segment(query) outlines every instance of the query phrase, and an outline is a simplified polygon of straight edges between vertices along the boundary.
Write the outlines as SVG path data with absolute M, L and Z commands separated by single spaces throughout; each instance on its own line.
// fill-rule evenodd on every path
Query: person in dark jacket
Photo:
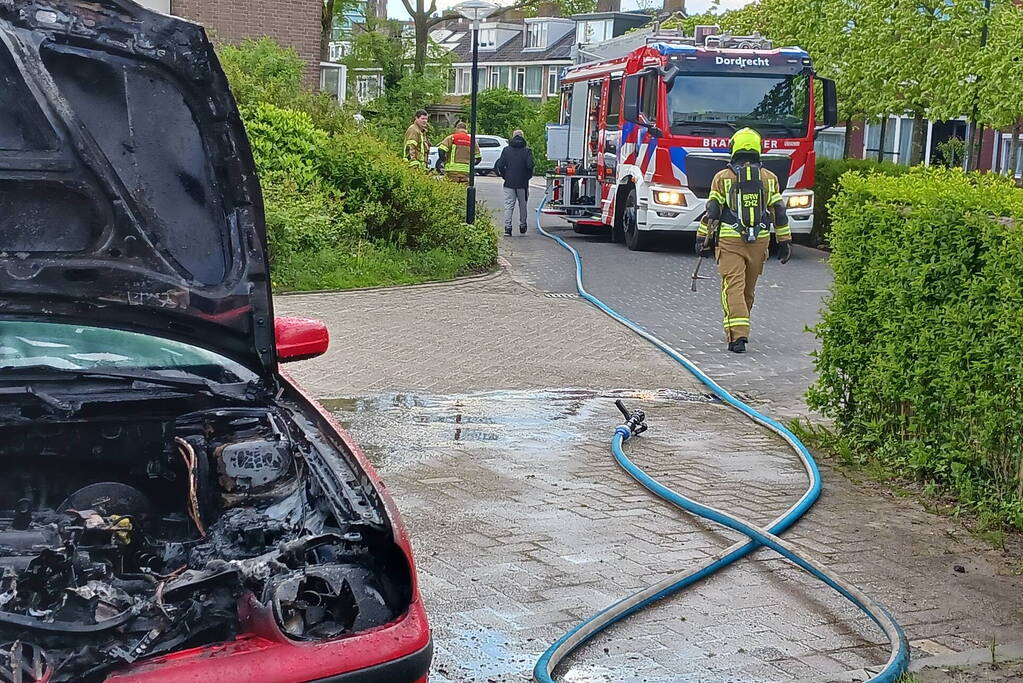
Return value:
M 527 231 L 528 190 L 534 169 L 534 160 L 532 151 L 527 145 L 522 130 L 515 130 L 509 144 L 503 151 L 495 166 L 495 170 L 504 180 L 504 192 L 505 204 L 504 219 L 505 235 L 510 236 L 512 232 L 512 223 L 516 202 L 519 207 L 519 232 L 524 235 Z

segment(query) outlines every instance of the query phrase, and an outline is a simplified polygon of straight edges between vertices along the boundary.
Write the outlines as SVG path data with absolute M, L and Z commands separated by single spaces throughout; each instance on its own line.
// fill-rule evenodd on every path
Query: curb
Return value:
M 912 661 L 908 669 L 911 673 L 930 668 L 953 668 L 1010 662 L 1023 659 L 1023 643 L 1011 643 L 1009 644 L 998 644 L 993 648 L 984 648 L 960 652 L 952 654 L 927 657 Z

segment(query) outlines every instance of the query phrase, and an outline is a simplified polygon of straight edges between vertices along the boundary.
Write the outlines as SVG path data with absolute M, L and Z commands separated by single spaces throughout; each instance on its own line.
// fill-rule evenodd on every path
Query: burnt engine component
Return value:
M 58 506 L 57 510 L 98 510 L 107 514 L 130 515 L 146 514 L 151 512 L 152 505 L 146 495 L 134 487 L 120 482 L 98 482 L 81 488 L 70 495 Z
M 51 681 L 100 681 L 113 670 L 150 656 L 230 640 L 239 635 L 239 605 L 255 603 L 274 616 L 282 633 L 299 640 L 330 638 L 380 625 L 399 616 L 408 605 L 410 582 L 407 563 L 386 529 L 374 524 L 353 501 L 367 501 L 366 494 L 312 474 L 325 468 L 301 430 L 277 409 L 225 408 L 168 417 L 165 425 L 150 416 L 132 427 L 102 418 L 92 429 L 83 421 L 68 432 L 77 436 L 58 448 L 53 425 L 0 425 L 0 437 L 18 442 L 14 459 L 0 439 L 0 454 L 11 473 L 0 486 L 0 642 L 22 643 L 0 651 L 0 669 L 21 666 L 25 682 L 43 670 Z M 37 443 L 46 456 L 21 458 L 27 444 Z M 148 436 L 133 443 L 122 439 L 141 430 Z
M 213 452 L 222 488 L 228 493 L 256 493 L 280 482 L 292 470 L 292 460 L 290 452 L 290 444 L 282 440 L 261 440 L 257 439 L 226 444 L 219 447 Z

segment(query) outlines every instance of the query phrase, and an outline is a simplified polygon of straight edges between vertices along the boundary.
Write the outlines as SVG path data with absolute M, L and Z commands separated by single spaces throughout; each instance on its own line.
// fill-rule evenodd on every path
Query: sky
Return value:
M 399 19 L 408 19 L 408 14 L 400 0 L 388 0 L 388 10 L 390 18 Z M 710 8 L 713 0 L 687 0 L 686 5 L 687 13 L 701 13 Z M 721 10 L 737 8 L 749 4 L 750 0 L 720 0 Z M 622 0 L 622 8 L 627 11 L 638 7 L 637 0 Z M 456 4 L 461 0 L 438 0 L 438 8 L 442 9 Z M 510 4 L 506 1 L 495 0 L 500 4 Z M 659 4 L 656 0 L 650 1 Z

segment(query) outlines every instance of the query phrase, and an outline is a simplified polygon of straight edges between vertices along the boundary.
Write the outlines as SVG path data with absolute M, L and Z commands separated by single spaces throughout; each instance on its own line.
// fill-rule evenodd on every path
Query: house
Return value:
M 270 37 L 282 45 L 294 48 L 306 65 L 306 82 L 312 86 L 320 82 L 320 49 L 322 0 L 263 0 L 256 2 L 249 0 L 135 0 L 145 7 L 184 18 L 202 24 L 215 42 L 236 43 L 248 38 Z
M 605 3 L 609 10 L 563 18 L 554 15 L 556 8 L 541 6 L 540 16 L 511 20 L 506 15 L 480 25 L 478 55 L 480 89 L 505 88 L 518 92 L 533 100 L 542 101 L 559 94 L 560 76 L 563 69 L 579 61 L 589 45 L 604 42 L 650 23 L 653 17 L 649 12 L 618 12 L 618 0 Z M 470 94 L 472 79 L 472 30 L 466 20 L 451 20 L 433 32 L 431 38 L 454 53 L 454 61 L 449 86 L 449 95 L 462 96 Z M 581 62 L 593 58 L 584 57 Z
M 479 32 L 479 76 L 480 90 L 491 88 L 508 88 L 538 102 L 559 93 L 560 71 L 572 64 L 572 51 L 576 30 L 575 21 L 570 18 L 548 17 L 533 17 L 515 23 L 500 21 L 483 23 Z M 448 22 L 444 29 L 434 32 L 433 39 L 453 52 L 453 63 L 449 86 L 449 95 L 461 96 L 470 94 L 472 81 L 472 32 L 466 22 Z
M 881 160 L 901 164 L 908 164 L 915 120 L 910 116 L 891 114 L 883 122 L 879 119 L 870 121 L 853 123 L 850 142 L 850 154 L 852 158 Z M 922 162 L 926 165 L 947 164 L 949 160 L 945 158 L 949 141 L 953 139 L 964 140 L 967 133 L 967 121 L 965 117 L 944 121 L 923 121 L 926 128 Z M 1010 165 L 1011 143 L 1012 133 L 986 129 L 982 133 L 978 170 L 1005 172 Z M 837 127 L 820 131 L 815 146 L 818 158 L 842 159 L 846 131 L 845 127 Z M 1016 179 L 1023 177 L 1023 145 L 1018 145 L 1014 167 Z M 957 165 L 961 164 L 961 156 L 954 160 Z

